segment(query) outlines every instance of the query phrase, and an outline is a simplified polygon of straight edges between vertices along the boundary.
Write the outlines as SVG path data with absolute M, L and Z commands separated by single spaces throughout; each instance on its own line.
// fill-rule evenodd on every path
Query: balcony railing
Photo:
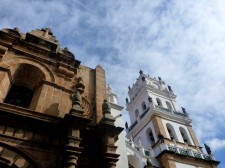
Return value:
M 201 158 L 201 153 L 197 152 L 193 152 L 194 157 L 197 158 Z
M 154 105 L 154 108 L 158 111 L 165 113 L 168 113 L 173 114 L 179 116 L 185 117 L 189 117 L 187 113 L 183 113 L 178 111 L 172 111 L 171 109 L 156 105 Z
M 209 155 L 202 153 L 194 151 L 193 151 L 190 149 L 186 149 L 173 146 L 168 146 L 168 149 L 170 151 L 186 156 L 190 156 L 196 158 L 200 158 L 206 160 L 215 160 L 215 159 L 213 155 Z M 166 145 L 167 146 L 166 144 L 163 145 Z M 166 147 L 165 148 L 166 150 Z
M 142 147 L 140 147 L 134 144 L 134 142 L 125 140 L 125 143 L 132 149 L 138 153 L 139 153 L 144 156 L 148 157 L 152 156 L 151 155 L 149 150 L 146 150 Z

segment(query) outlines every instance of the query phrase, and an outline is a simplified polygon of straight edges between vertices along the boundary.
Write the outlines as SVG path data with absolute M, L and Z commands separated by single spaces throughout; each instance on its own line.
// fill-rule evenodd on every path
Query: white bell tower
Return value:
M 107 89 L 106 96 L 109 103 L 110 103 L 111 109 L 111 114 L 115 120 L 115 126 L 122 127 L 123 127 L 122 115 L 121 113 L 123 108 L 125 108 L 119 105 L 118 104 L 118 98 L 116 94 L 115 94 L 109 84 L 107 87 Z M 119 147 L 117 148 L 116 153 L 120 155 L 118 159 L 119 159 L 116 164 L 116 168 L 128 168 L 128 162 L 126 152 L 125 135 L 125 131 L 123 131 L 119 134 L 117 142 L 114 144 Z
M 128 90 L 129 99 L 126 97 L 126 109 L 129 113 L 130 121 L 131 125 L 125 124 L 127 134 L 127 138 L 132 137 L 132 141 L 136 144 L 142 143 L 143 148 L 152 151 L 150 156 L 155 158 L 160 166 L 160 167 L 171 168 L 181 168 L 210 167 L 212 164 L 215 168 L 219 163 L 211 153 L 205 154 L 202 151 L 200 145 L 192 128 L 192 122 L 185 108 L 180 108 L 176 101 L 176 96 L 170 85 L 166 86 L 165 82 L 160 77 L 156 78 L 152 78 L 140 71 L 140 74 L 135 83 L 132 87 L 128 86 L 129 92 Z

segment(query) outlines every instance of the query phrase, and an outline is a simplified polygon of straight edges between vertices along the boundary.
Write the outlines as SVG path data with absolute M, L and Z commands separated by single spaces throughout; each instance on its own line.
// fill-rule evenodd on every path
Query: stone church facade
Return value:
M 118 136 L 123 129 L 114 125 L 115 120 L 107 109 L 108 103 L 103 101 L 106 97 L 106 82 L 104 69 L 99 65 L 94 69 L 85 66 L 66 48 L 60 48 L 60 45 L 49 28 L 34 30 L 25 34 L 21 33 L 18 28 L 12 29 L 4 29 L 0 30 L 0 133 L 0 167 L 33 168 L 74 168 L 78 167 L 107 168 L 105 167 L 114 168 L 119 156 L 116 152 L 117 146 L 115 146 Z

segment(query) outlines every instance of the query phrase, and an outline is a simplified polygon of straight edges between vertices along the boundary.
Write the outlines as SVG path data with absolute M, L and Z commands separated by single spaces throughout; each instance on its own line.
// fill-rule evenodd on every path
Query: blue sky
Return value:
M 84 65 L 95 68 L 97 64 L 101 64 L 106 71 L 107 81 L 118 95 L 120 104 L 125 106 L 125 97 L 127 97 L 127 87 L 133 83 L 138 76 L 140 68 L 147 74 L 153 77 L 160 76 L 167 84 L 172 86 L 173 89 L 178 96 L 178 101 L 181 106 L 185 107 L 193 120 L 193 127 L 202 145 L 205 142 L 210 146 L 217 159 L 221 161 L 225 161 L 225 126 L 224 122 L 225 118 L 225 12 L 225 1 L 221 0 L 187 0 L 174 1 L 172 0 L 123 0 L 119 1 L 111 0 L 72 0 L 64 1 L 50 0 L 46 1 L 22 0 L 18 1 L 8 0 L 2 0 L 0 7 L 0 28 L 10 28 L 19 27 L 21 32 L 27 32 L 39 28 L 49 27 L 53 32 L 59 41 L 62 47 L 68 47 Z M 127 114 L 124 110 L 123 115 L 126 120 Z M 221 163 L 220 167 L 225 168 L 225 164 Z

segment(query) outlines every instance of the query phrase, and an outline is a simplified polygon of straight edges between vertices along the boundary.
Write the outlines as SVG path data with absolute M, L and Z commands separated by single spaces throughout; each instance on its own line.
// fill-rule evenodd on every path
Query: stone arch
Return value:
M 0 63 L 0 67 L 2 67 L 6 69 L 9 69 L 11 73 L 11 75 L 14 74 L 14 73 L 18 67 L 19 66 L 22 64 L 29 64 L 36 67 L 37 68 L 44 73 L 45 77 L 45 80 L 51 82 L 55 83 L 55 78 L 53 73 L 51 69 L 44 64 L 39 61 L 36 60 L 31 58 L 23 57 L 12 57 L 12 58 L 4 60 Z
M 41 166 L 30 156 L 21 150 L 15 147 L 9 145 L 2 142 L 0 142 L 0 159 L 1 161 L 0 166 L 3 167 L 9 168 L 13 167 L 22 168 L 26 167 L 37 168 L 41 168 Z
M 144 101 L 141 103 L 142 111 L 144 112 L 147 108 L 146 103 Z
M 151 127 L 149 127 L 146 131 L 146 136 L 150 145 L 151 145 L 151 147 L 155 144 L 156 140 L 155 142 L 155 138 Z
M 190 145 L 192 145 L 189 137 L 186 130 L 182 127 L 179 127 L 180 132 L 183 140 L 184 142 Z
M 156 101 L 158 106 L 162 106 L 162 103 L 160 99 L 158 98 L 156 98 Z
M 172 141 L 174 138 L 177 142 L 178 140 L 174 127 L 169 123 L 166 124 L 166 125 L 169 136 L 169 137 Z
M 2 60 L 4 61 L 0 63 L 0 67 L 2 67 L 4 71 L 8 72 L 8 76 L 6 72 L 5 74 L 5 78 L 9 79 L 7 84 L 8 85 L 4 87 L 5 93 L 0 95 L 0 97 L 2 102 L 30 109 L 35 110 L 42 92 L 42 87 L 41 83 L 43 80 L 51 83 L 55 83 L 55 80 L 53 72 L 45 64 L 41 63 L 38 61 L 30 58 L 20 57 L 13 57 L 13 58 Z M 30 90 L 27 90 L 26 94 L 22 94 L 22 92 L 18 87 L 24 87 L 20 89 L 24 89 L 28 88 Z M 16 94 L 22 98 L 17 98 L 14 96 L 12 96 Z M 3 80 L 2 83 L 6 83 Z M 0 80 L 0 85 L 2 85 L 1 82 Z
M 172 110 L 172 108 L 171 104 L 167 101 L 166 102 L 167 108 L 171 110 Z

